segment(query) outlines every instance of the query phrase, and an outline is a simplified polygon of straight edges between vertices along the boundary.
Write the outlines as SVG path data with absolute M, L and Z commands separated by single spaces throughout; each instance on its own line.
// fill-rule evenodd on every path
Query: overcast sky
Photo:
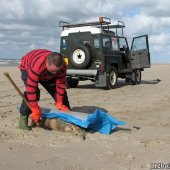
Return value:
M 63 20 L 71 23 L 82 22 L 96 21 L 99 16 L 106 16 L 111 18 L 113 22 L 117 20 L 122 20 L 126 26 L 125 35 L 129 38 L 140 35 L 147 34 L 149 35 L 150 48 L 151 54 L 151 59 L 153 63 L 158 62 L 170 62 L 170 0 L 61 0 L 20 0 L 0 0 L 0 58 L 21 58 L 22 55 L 33 49 L 40 48 L 45 48 L 54 51 L 59 51 L 59 47 L 61 28 L 58 27 L 58 21 Z

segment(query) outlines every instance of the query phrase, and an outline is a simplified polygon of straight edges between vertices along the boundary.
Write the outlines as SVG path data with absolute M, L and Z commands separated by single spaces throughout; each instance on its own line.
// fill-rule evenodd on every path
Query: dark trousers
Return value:
M 39 82 L 48 92 L 53 98 L 55 102 L 57 101 L 56 94 L 56 79 L 50 79 L 52 80 L 45 81 L 41 81 Z M 28 115 L 32 112 L 31 111 L 25 103 L 26 102 L 22 101 L 20 109 L 20 113 L 24 115 Z M 28 75 L 27 71 L 21 71 L 21 78 L 23 81 L 26 88 L 27 85 L 27 79 Z M 69 101 L 68 98 L 66 90 L 63 98 L 63 104 L 67 106 L 70 109 Z M 37 101 L 41 100 L 40 99 L 40 91 L 38 87 L 36 92 L 37 94 Z M 24 95 L 26 98 L 27 100 L 27 95 L 25 90 Z

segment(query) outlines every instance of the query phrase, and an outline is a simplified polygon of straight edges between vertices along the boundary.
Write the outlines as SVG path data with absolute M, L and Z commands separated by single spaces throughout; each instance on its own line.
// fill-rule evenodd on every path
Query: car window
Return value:
M 132 46 L 132 50 L 136 51 L 134 50 L 140 50 L 147 49 L 146 37 L 136 37 L 138 38 L 134 38 L 133 45 Z
M 127 48 L 127 43 L 125 38 L 121 37 L 119 39 L 119 44 L 120 48 Z
M 62 44 L 61 45 L 63 50 L 65 50 L 67 47 L 65 38 L 64 40 L 63 38 L 61 42 Z
M 111 48 L 111 42 L 109 38 L 110 37 L 103 37 L 103 47 L 107 48 Z
M 112 49 L 114 50 L 118 50 L 118 42 L 117 37 L 111 37 L 112 43 Z
M 100 46 L 99 38 L 94 38 L 94 46 L 95 48 L 99 48 Z

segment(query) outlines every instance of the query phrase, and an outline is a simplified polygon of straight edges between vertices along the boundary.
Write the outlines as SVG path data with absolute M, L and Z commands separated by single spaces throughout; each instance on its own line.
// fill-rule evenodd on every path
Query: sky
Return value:
M 119 20 L 123 21 L 125 24 L 125 35 L 130 41 L 132 37 L 141 35 L 148 34 L 149 38 L 150 51 L 151 55 L 151 63 L 170 63 L 170 0 L 61 0 L 28 0 L 30 1 L 22 0 L 0 0 L 0 58 L 21 58 L 23 55 L 31 50 L 39 48 L 43 48 L 59 52 L 60 36 L 62 30 L 58 25 L 59 21 L 66 21 L 70 23 L 75 23 L 97 21 L 99 16 L 103 16 L 111 18 L 112 22 Z M 129 46 L 131 46 L 131 42 L 129 42 Z

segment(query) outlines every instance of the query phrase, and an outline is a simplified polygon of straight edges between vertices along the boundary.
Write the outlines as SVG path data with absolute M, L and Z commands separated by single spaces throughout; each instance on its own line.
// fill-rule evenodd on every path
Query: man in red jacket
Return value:
M 23 56 L 19 67 L 21 71 L 21 77 L 24 82 L 26 89 L 24 93 L 31 107 L 31 111 L 23 101 L 20 108 L 20 117 L 19 128 L 29 130 L 28 125 L 28 117 L 30 113 L 31 115 L 32 120 L 36 123 L 38 122 L 41 116 L 41 111 L 38 102 L 40 98 L 40 91 L 38 87 L 39 82 L 45 89 L 46 89 L 53 98 L 55 101 L 55 106 L 60 110 L 66 111 L 70 111 L 70 107 L 65 87 L 66 85 L 66 64 L 63 58 L 62 54 L 56 52 L 52 52 L 48 50 L 43 49 L 39 49 L 31 51 L 24 56 Z

